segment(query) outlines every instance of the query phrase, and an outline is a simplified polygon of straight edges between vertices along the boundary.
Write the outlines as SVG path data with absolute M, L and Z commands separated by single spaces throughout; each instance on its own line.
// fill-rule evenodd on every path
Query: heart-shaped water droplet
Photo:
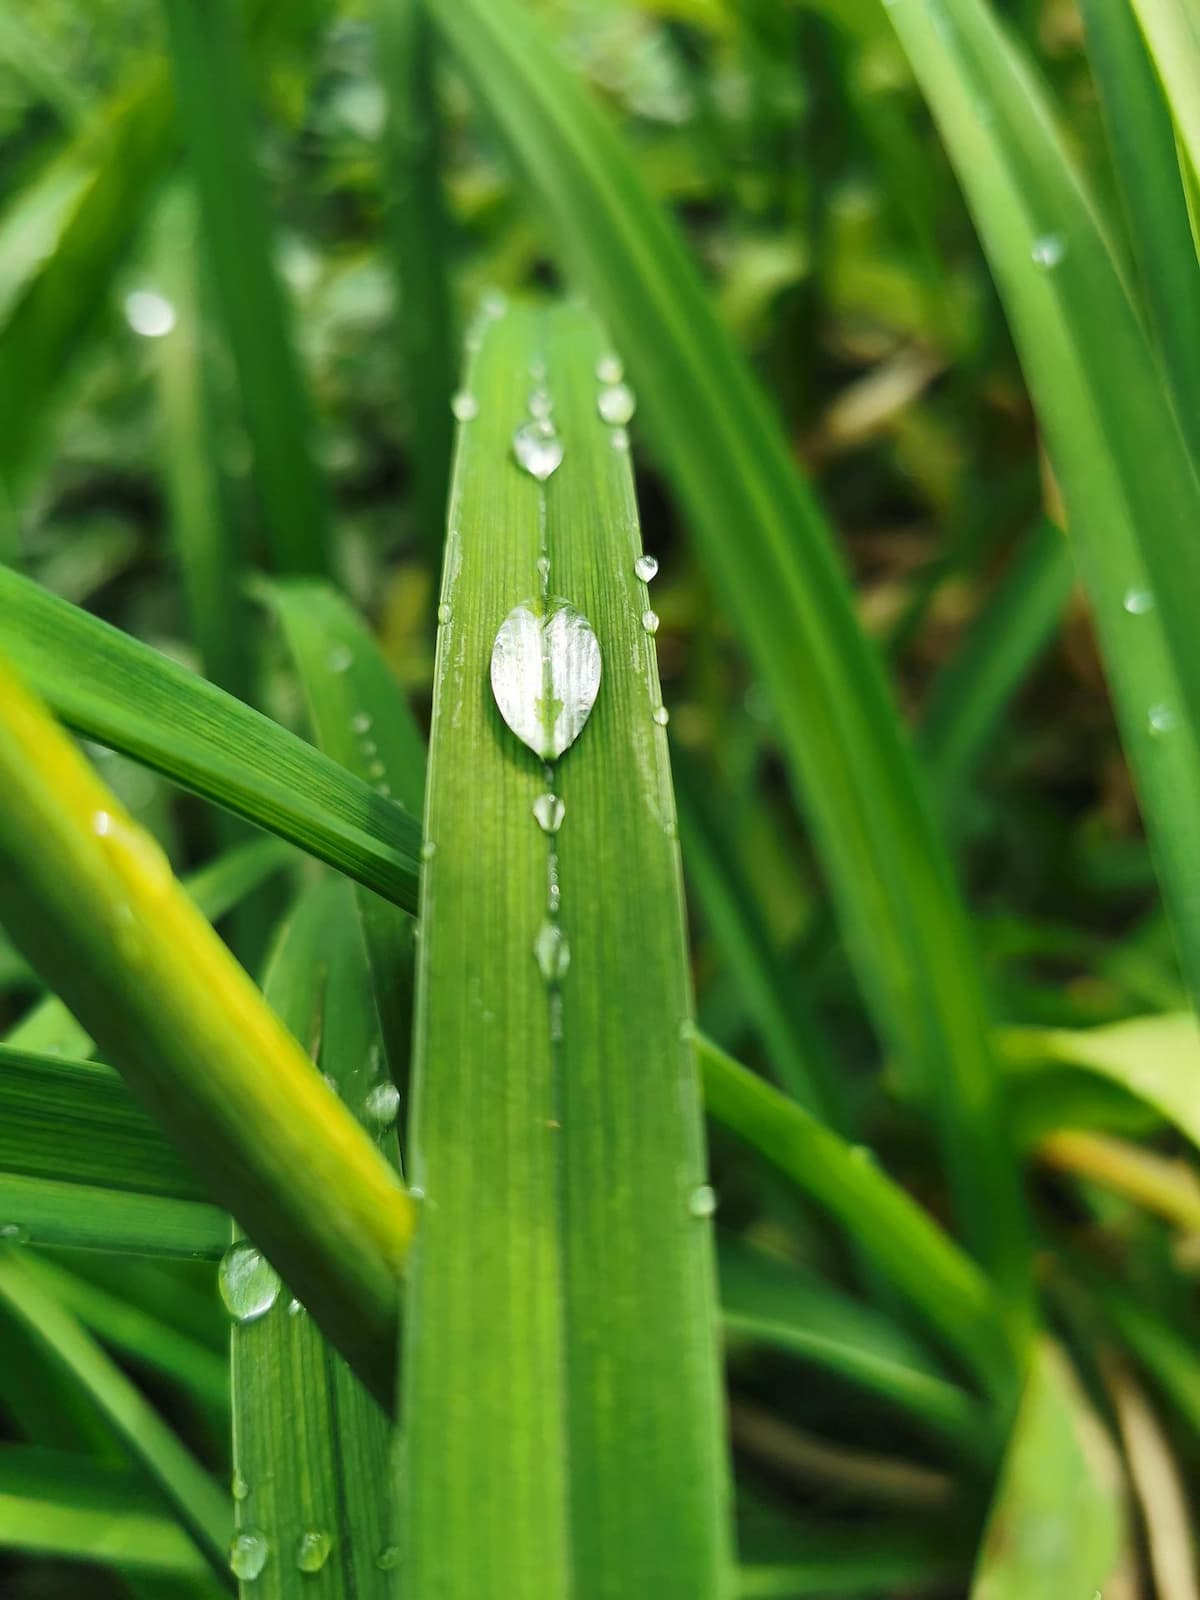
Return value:
M 588 619 L 566 600 L 552 598 L 525 600 L 508 614 L 497 633 L 491 659 L 491 684 L 496 703 L 508 727 L 544 761 L 555 761 L 578 737 L 595 703 L 601 676 L 601 656 L 598 642 Z

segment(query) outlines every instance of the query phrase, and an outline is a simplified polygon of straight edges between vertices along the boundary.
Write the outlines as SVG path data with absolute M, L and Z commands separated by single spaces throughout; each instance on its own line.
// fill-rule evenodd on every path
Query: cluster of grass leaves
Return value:
M 1187 1482 L 1200 1461 L 1196 1273 L 1200 811 L 1200 497 L 1199 30 L 1187 0 L 804 0 L 608 0 L 164 0 L 90 12 L 53 0 L 0 23 L 0 928 L 0 1584 L 19 1595 L 501 1597 L 960 1596 L 1056 1600 L 1150 1582 L 1162 1600 L 1198 1594 Z M 599 698 L 577 741 L 550 769 L 507 730 L 487 686 L 497 628 L 542 588 L 585 613 L 604 662 Z M 520 470 L 512 435 L 536 414 L 564 447 L 547 477 Z

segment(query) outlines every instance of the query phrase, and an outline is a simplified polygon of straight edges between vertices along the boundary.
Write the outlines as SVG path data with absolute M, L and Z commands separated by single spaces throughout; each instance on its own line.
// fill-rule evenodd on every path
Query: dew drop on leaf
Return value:
M 1172 731 L 1176 724 L 1176 716 L 1169 706 L 1159 704 L 1151 707 L 1147 715 L 1148 726 L 1151 733 L 1156 736 L 1162 736 Z
M 383 1572 L 393 1570 L 399 1565 L 401 1552 L 397 1545 L 388 1545 L 382 1549 L 376 1559 L 376 1567 Z
M 250 1487 L 247 1481 L 239 1471 L 235 1471 L 231 1481 L 231 1492 L 235 1501 L 241 1502 L 248 1498 L 250 1491 Z
M 1143 615 L 1153 609 L 1155 603 L 1153 594 L 1148 590 L 1132 588 L 1126 592 L 1123 602 L 1124 611 L 1132 615 Z
M 400 1092 L 391 1081 L 378 1084 L 368 1093 L 363 1103 L 363 1116 L 380 1131 L 386 1131 L 395 1123 L 400 1104 Z
M 579 736 L 594 705 L 602 675 L 599 644 L 587 618 L 564 599 L 529 599 L 513 609 L 500 626 L 493 647 L 490 672 L 493 694 L 504 721 L 518 738 L 545 761 L 555 761 Z
M 659 569 L 659 564 L 655 556 L 644 554 L 634 562 L 634 571 L 637 578 L 648 584 L 656 577 Z
M 597 408 L 601 419 L 610 424 L 623 426 L 629 423 L 633 416 L 636 408 L 635 396 L 630 388 L 621 382 L 601 389 L 597 399 Z
M 467 390 L 455 392 L 451 402 L 451 410 L 455 419 L 461 422 L 468 422 L 476 419 L 479 412 L 479 406 L 477 398 Z
M 529 395 L 527 405 L 531 416 L 536 419 L 545 419 L 549 418 L 553 409 L 553 401 L 549 391 L 544 388 L 540 387 L 533 390 Z
M 439 624 L 445 625 L 451 621 L 452 617 L 452 606 L 447 602 L 441 602 L 437 609 L 437 620 Z
M 664 727 L 669 723 L 669 709 L 664 705 L 659 705 L 652 711 L 652 719 L 657 726 Z
M 218 1282 L 221 1297 L 231 1317 L 239 1324 L 249 1323 L 265 1315 L 275 1304 L 280 1292 L 280 1279 L 266 1258 L 249 1241 L 241 1240 L 234 1243 L 225 1253 L 220 1264 Z
M 619 356 L 612 352 L 604 354 L 598 361 L 595 370 L 596 377 L 601 383 L 609 385 L 620 383 L 623 377 L 623 366 Z
M 548 920 L 542 923 L 534 942 L 533 952 L 541 974 L 547 983 L 556 983 L 564 977 L 570 966 L 570 950 L 566 937 L 558 923 Z
M 231 1570 L 238 1579 L 247 1582 L 256 1580 L 265 1568 L 269 1554 L 269 1543 L 262 1533 L 255 1531 L 241 1531 L 231 1541 L 229 1561 Z
M 688 1208 L 690 1215 L 697 1219 L 706 1219 L 713 1216 L 717 1208 L 717 1198 L 715 1192 L 711 1186 L 705 1184 L 697 1187 L 689 1197 Z
M 1031 249 L 1031 257 L 1035 265 L 1048 270 L 1058 266 L 1064 258 L 1066 251 L 1066 243 L 1059 234 L 1046 234 L 1038 237 L 1034 242 Z
M 296 1558 L 296 1566 L 302 1573 L 317 1573 L 323 1568 L 329 1556 L 332 1546 L 332 1540 L 329 1534 L 317 1529 L 307 1529 L 301 1535 L 297 1543 Z
M 370 731 L 372 724 L 372 717 L 367 712 L 358 712 L 351 719 L 350 726 L 352 731 L 358 735 L 363 735 Z
M 349 670 L 353 663 L 353 655 L 349 648 L 343 645 L 337 645 L 330 649 L 326 659 L 326 664 L 329 671 L 335 674 L 341 674 Z
M 15 1222 L 8 1222 L 0 1226 L 0 1242 L 11 1244 L 28 1244 L 31 1236 L 29 1230 L 22 1224 Z
M 545 792 L 536 799 L 532 807 L 533 815 L 543 831 L 549 834 L 555 834 L 560 828 L 565 815 L 565 805 L 561 798 L 551 792 Z
M 520 467 L 540 482 L 545 482 L 561 464 L 564 454 L 563 443 L 552 422 L 544 418 L 525 423 L 515 431 L 512 443 L 514 458 Z
M 648 609 L 642 613 L 641 621 L 644 631 L 651 635 L 656 635 L 660 625 L 660 620 L 657 614 L 652 609 Z

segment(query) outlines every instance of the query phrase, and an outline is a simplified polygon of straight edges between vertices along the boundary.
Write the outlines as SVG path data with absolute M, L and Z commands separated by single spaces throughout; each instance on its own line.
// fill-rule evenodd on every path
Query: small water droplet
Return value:
M 1034 242 L 1031 249 L 1031 258 L 1035 265 L 1047 270 L 1052 269 L 1060 264 L 1066 254 L 1066 243 L 1060 234 L 1045 234 L 1038 237 Z
M 261 1532 L 247 1530 L 237 1533 L 230 1545 L 229 1564 L 232 1571 L 238 1579 L 249 1582 L 257 1579 L 265 1568 L 269 1554 L 269 1543 Z
M 540 358 L 535 358 L 531 361 L 529 369 L 530 377 L 537 383 L 542 383 L 545 379 L 547 375 L 547 368 L 544 359 Z
M 514 434 L 512 444 L 514 456 L 519 466 L 540 482 L 546 481 L 561 464 L 564 454 L 563 443 L 549 419 L 540 419 L 521 425 Z
M 235 1501 L 242 1502 L 246 1500 L 250 1493 L 250 1487 L 247 1481 L 240 1472 L 235 1470 L 231 1482 L 231 1492 Z
M 606 423 L 623 426 L 629 423 L 633 416 L 636 408 L 635 396 L 630 388 L 621 382 L 601 389 L 597 399 L 597 408 L 600 416 Z
M 451 402 L 452 415 L 460 422 L 468 422 L 476 419 L 479 412 L 479 406 L 477 398 L 468 391 L 460 390 L 453 395 Z
M 588 619 L 564 599 L 529 600 L 514 608 L 501 625 L 494 642 L 490 670 L 491 684 L 496 703 L 506 724 L 528 747 L 548 762 L 557 759 L 579 736 L 595 702 L 601 679 L 601 659 L 598 641 Z
M 123 307 L 126 320 L 132 331 L 145 338 L 161 338 L 175 329 L 177 319 L 174 306 L 166 297 L 154 291 L 136 290 L 125 296 Z
M 30 1240 L 30 1233 L 27 1227 L 17 1222 L 8 1222 L 0 1226 L 0 1241 L 11 1244 L 27 1244 Z
M 565 815 L 565 805 L 561 798 L 550 791 L 540 795 L 535 801 L 532 808 L 533 814 L 540 827 L 548 834 L 555 834 L 560 828 Z
M 611 385 L 620 383 L 624 374 L 623 365 L 619 356 L 614 353 L 610 352 L 601 356 L 596 365 L 595 372 L 596 377 L 602 384 Z
M 630 444 L 630 437 L 627 429 L 623 427 L 615 427 L 611 430 L 610 441 L 612 448 L 621 451 L 628 451 Z
M 1123 602 L 1124 611 L 1132 615 L 1143 615 L 1153 609 L 1155 602 L 1153 594 L 1148 590 L 1132 588 L 1126 592 Z
M 293 1297 L 289 1302 L 287 1309 L 288 1317 L 298 1318 L 307 1314 L 306 1309 L 302 1303 L 298 1298 Z
M 508 308 L 507 298 L 503 292 L 498 289 L 491 289 L 482 296 L 481 309 L 485 316 L 494 319 L 504 316 Z
M 414 1184 L 409 1187 L 408 1192 L 411 1199 L 415 1202 L 421 1203 L 425 1198 L 425 1188 L 420 1185 Z
M 637 578 L 648 584 L 656 577 L 659 569 L 659 564 L 656 558 L 647 554 L 643 554 L 634 562 L 634 571 Z
M 693 1190 L 689 1198 L 688 1205 L 689 1214 L 694 1218 L 704 1220 L 713 1216 L 717 1208 L 717 1197 L 715 1191 L 710 1185 L 704 1184 Z
M 542 923 L 534 942 L 533 953 L 543 977 L 547 983 L 556 983 L 564 977 L 570 966 L 570 949 L 565 935 L 557 922 L 548 920 Z
M 536 569 L 540 577 L 544 582 L 548 580 L 551 568 L 550 560 L 548 556 L 542 555 L 537 560 L 536 565 Z
M 351 718 L 350 725 L 352 732 L 360 736 L 369 732 L 372 726 L 372 718 L 367 712 L 358 712 Z
M 1176 715 L 1167 705 L 1160 704 L 1151 707 L 1148 713 L 1148 724 L 1150 732 L 1157 736 L 1163 735 L 1173 730 L 1176 724 Z
M 129 819 L 104 809 L 93 814 L 91 821 L 92 831 L 103 842 L 107 858 L 125 881 L 135 883 L 139 888 L 162 894 L 173 882 L 169 861 L 157 840 L 144 829 Z M 132 909 L 125 907 L 121 909 L 126 919 L 132 919 Z
M 332 1540 L 327 1532 L 310 1528 L 301 1534 L 297 1544 L 296 1557 L 296 1566 L 302 1573 L 317 1573 L 323 1568 L 329 1556 L 332 1546 Z
M 383 797 L 390 797 L 392 792 L 389 784 L 385 782 L 379 782 L 376 786 L 376 792 Z
M 436 616 L 439 624 L 444 626 L 450 622 L 452 618 L 452 606 L 447 602 L 443 601 L 438 606 Z
M 362 1106 L 363 1116 L 380 1131 L 387 1131 L 395 1123 L 400 1104 L 400 1093 L 396 1086 L 388 1080 L 377 1085 L 367 1094 Z
M 651 609 L 648 609 L 642 613 L 641 621 L 644 629 L 649 635 L 655 635 L 660 627 L 660 620 L 657 614 Z
M 534 418 L 543 420 L 549 418 L 553 409 L 553 400 L 548 390 L 540 387 L 533 390 L 529 395 L 527 404 L 530 415 Z
M 341 674 L 349 670 L 353 663 L 353 655 L 350 649 L 344 645 L 337 645 L 330 649 L 326 659 L 326 664 L 329 671 L 335 674 Z
M 225 1253 L 220 1264 L 218 1282 L 221 1297 L 230 1315 L 239 1324 L 249 1323 L 265 1315 L 275 1304 L 280 1292 L 280 1279 L 266 1258 L 249 1241 L 241 1240 L 234 1243 Z
M 367 757 L 372 757 L 378 754 L 378 746 L 376 742 L 365 738 L 360 745 L 361 754 Z
M 436 840 L 427 839 L 422 842 L 420 854 L 422 860 L 428 861 L 433 859 L 437 852 Z
M 386 777 L 386 767 L 380 760 L 372 760 L 367 767 L 367 776 L 372 782 L 382 779 Z
M 669 709 L 664 705 L 659 705 L 652 711 L 652 719 L 656 725 L 663 727 L 667 726 L 669 719 Z
M 387 1545 L 379 1554 L 376 1559 L 376 1567 L 383 1572 L 393 1570 L 400 1565 L 401 1553 L 399 1547 L 395 1545 Z

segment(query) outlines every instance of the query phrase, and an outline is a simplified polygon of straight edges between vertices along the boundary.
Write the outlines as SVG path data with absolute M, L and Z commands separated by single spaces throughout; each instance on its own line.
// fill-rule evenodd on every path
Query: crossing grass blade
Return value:
M 1185 159 L 1190 163 L 1193 175 L 1200 177 L 1200 19 L 1187 0 L 1132 0 L 1132 4 L 1163 87 L 1178 133 Z
M 400 1530 L 406 1583 L 414 1594 L 549 1597 L 654 1593 L 663 1600 L 711 1600 L 729 1593 L 731 1574 L 718 1394 L 717 1321 L 694 1065 L 684 1037 L 690 1006 L 675 826 L 653 643 L 640 622 L 648 597 L 633 568 L 640 551 L 628 458 L 597 413 L 596 364 L 606 348 L 588 316 L 569 308 L 489 317 L 466 379 L 479 413 L 460 430 L 444 567 L 429 776 L 414 1065 L 413 1180 L 425 1196 L 407 1296 L 403 1379 Z M 510 609 L 539 595 L 545 555 L 549 593 L 567 598 L 592 624 L 602 657 L 602 679 L 590 720 L 552 773 L 565 812 L 557 835 L 541 831 L 532 808 L 549 783 L 541 761 L 506 729 L 488 686 L 493 642 Z M 513 441 L 536 385 L 547 389 L 565 458 L 544 485 L 516 465 Z
M 1066 1593 L 1103 1594 L 1123 1555 L 1124 1515 L 1115 1452 L 1091 1412 L 1075 1377 L 1061 1353 L 1045 1341 L 1036 1348 L 998 1485 L 970 1591 L 971 1600 L 1058 1600 Z M 1045 1536 L 1050 1525 L 1056 1530 L 1052 1541 Z
M 302 1310 L 283 1293 L 263 1316 L 233 1326 L 232 1355 L 235 1504 L 240 1550 L 267 1554 L 261 1573 L 242 1563 L 242 1593 L 267 1600 L 387 1600 L 395 1575 L 389 1564 L 391 1422 Z M 286 1023 L 317 1052 L 321 1071 L 332 1078 L 344 1100 L 364 1116 L 380 1086 L 378 1040 L 358 925 L 346 884 L 328 881 L 311 884 L 285 924 L 264 976 L 264 996 Z M 393 1164 L 397 1153 L 394 1124 L 372 1127 Z
M 796 792 L 806 808 L 863 993 L 881 1038 L 922 1089 L 937 1120 L 956 1211 L 971 1244 L 1022 1306 L 1028 1287 L 1028 1254 L 1022 1201 L 1005 1125 L 979 970 L 965 913 L 875 652 L 863 639 L 828 525 L 797 474 L 778 420 L 718 323 L 692 263 L 604 117 L 560 64 L 531 16 L 510 0 L 430 0 L 430 13 L 509 146 L 629 366 L 656 449 L 708 568 L 772 703 Z
M 0 571 L 0 649 L 68 726 L 151 767 L 190 790 L 295 843 L 408 909 L 416 909 L 420 830 L 415 821 L 388 800 L 279 725 L 146 646 L 9 571 Z
M 215 924 L 293 858 L 290 848 L 279 840 L 253 839 L 228 851 L 181 881 L 200 913 Z M 5 1034 L 2 1042 L 8 1047 L 36 1053 L 54 1052 L 63 1056 L 87 1057 L 92 1048 L 92 1039 L 57 996 L 48 995 Z
M 202 1554 L 184 1529 L 162 1509 L 161 1503 L 132 1473 L 96 1464 L 79 1454 L 12 1445 L 0 1446 L 0 1548 L 57 1559 L 118 1566 L 128 1570 L 201 1577 L 207 1570 Z
M 229 1503 L 133 1384 L 22 1263 L 19 1252 L 8 1246 L 0 1250 L 0 1303 L 30 1333 L 72 1384 L 78 1385 L 117 1433 L 133 1458 L 149 1475 L 215 1569 L 224 1572 L 232 1516 Z
M 310 1067 L 304 1054 L 176 883 L 158 847 L 132 822 L 38 703 L 7 668 L 0 668 L 0 777 L 7 799 L 0 817 L 0 919 L 48 983 L 58 991 L 205 1181 L 211 1196 L 254 1230 L 254 1237 L 346 1354 L 369 1369 L 394 1328 L 399 1273 L 412 1227 L 412 1207 L 401 1185 L 354 1120 Z
M 424 799 L 425 747 L 421 732 L 376 642 L 348 604 L 330 588 L 298 579 L 273 583 L 265 592 L 279 617 L 302 684 L 314 739 L 321 750 L 416 820 L 420 817 Z M 399 1085 L 406 1084 L 412 1020 L 412 923 L 366 888 L 358 887 L 354 897 L 367 952 L 384 1048 L 392 1076 Z
M 1193 891 L 1200 865 L 1194 818 L 1200 803 L 1200 661 L 1193 647 L 1200 583 L 1195 531 L 1200 516 L 1200 475 L 1188 452 L 1158 360 L 1111 250 L 1107 232 L 1058 133 L 1049 99 L 1031 64 L 982 0 L 951 0 L 947 7 L 921 0 L 888 11 L 954 164 L 1005 305 L 1061 492 L 1165 898 L 1190 986 L 1200 992 L 1200 899 Z
M 288 308 L 273 256 L 267 192 L 256 164 L 250 81 L 241 10 L 230 0 L 164 0 L 180 123 L 203 223 L 204 239 L 238 381 L 243 410 L 254 453 L 254 470 L 271 564 L 283 572 L 324 573 L 331 563 L 326 494 L 312 455 L 312 422 L 303 377 L 290 335 Z
M 120 1189 L 109 1189 L 72 1182 L 0 1172 L 0 1214 L 13 1220 L 5 1224 L 38 1244 L 177 1258 L 219 1258 L 229 1241 L 228 1213 L 210 1204 Z

